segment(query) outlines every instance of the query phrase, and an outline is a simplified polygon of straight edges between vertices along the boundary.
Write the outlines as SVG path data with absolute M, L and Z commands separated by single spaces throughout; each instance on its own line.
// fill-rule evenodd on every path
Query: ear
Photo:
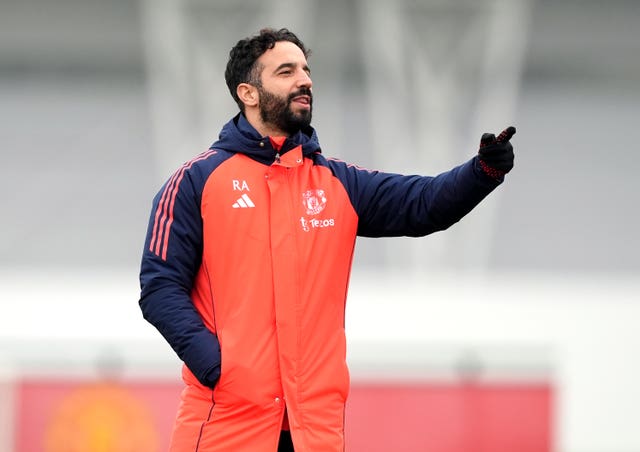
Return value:
M 259 97 L 258 90 L 253 85 L 246 83 L 242 83 L 237 86 L 236 92 L 240 100 L 244 103 L 245 107 L 253 107 L 257 106 L 259 101 Z

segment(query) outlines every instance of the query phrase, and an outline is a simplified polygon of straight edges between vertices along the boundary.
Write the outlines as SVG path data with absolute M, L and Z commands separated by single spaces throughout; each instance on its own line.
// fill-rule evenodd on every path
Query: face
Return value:
M 275 43 L 274 48 L 267 51 L 259 58 L 258 63 L 262 66 L 261 79 L 261 86 L 257 86 L 259 97 L 259 109 L 261 118 L 264 123 L 287 134 L 293 134 L 302 128 L 310 125 L 312 117 L 312 82 L 310 78 L 310 71 L 302 50 L 292 43 L 285 41 Z

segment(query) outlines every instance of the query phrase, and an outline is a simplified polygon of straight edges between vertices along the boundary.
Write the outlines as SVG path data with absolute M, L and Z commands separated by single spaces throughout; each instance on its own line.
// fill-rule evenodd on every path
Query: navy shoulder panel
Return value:
M 153 202 L 153 211 L 150 219 L 148 241 L 146 249 L 166 260 L 168 251 L 169 237 L 175 224 L 176 212 L 180 216 L 187 215 L 190 222 L 199 217 L 199 210 L 204 186 L 209 176 L 222 162 L 231 157 L 233 153 L 219 150 L 209 149 L 183 164 L 179 169 L 175 171 L 157 194 Z

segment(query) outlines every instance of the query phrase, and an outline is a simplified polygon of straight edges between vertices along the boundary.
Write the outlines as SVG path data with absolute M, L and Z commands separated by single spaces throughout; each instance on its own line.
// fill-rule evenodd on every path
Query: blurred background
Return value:
M 633 0 L 267 0 L 0 0 L 0 200 L 3 213 L 0 237 L 0 451 L 86 451 L 165 450 L 180 388 L 179 363 L 160 335 L 142 319 L 138 306 L 138 266 L 153 196 L 175 168 L 209 146 L 236 109 L 222 78 L 230 47 L 265 26 L 291 28 L 310 47 L 315 96 L 314 122 L 324 153 L 373 169 L 435 175 L 474 156 L 481 133 L 515 125 L 516 166 L 503 186 L 458 225 L 423 239 L 359 239 L 346 314 L 353 387 L 347 419 L 348 450 L 592 452 L 640 452 L 640 328 L 640 213 L 640 156 L 632 139 L 640 118 L 640 2 Z

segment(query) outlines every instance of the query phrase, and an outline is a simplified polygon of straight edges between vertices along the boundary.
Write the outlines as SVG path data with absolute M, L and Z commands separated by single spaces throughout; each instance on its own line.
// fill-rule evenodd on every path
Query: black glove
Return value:
M 497 139 L 493 133 L 486 133 L 482 135 L 478 155 L 481 168 L 488 175 L 497 179 L 501 178 L 513 168 L 514 164 L 514 156 L 513 147 L 509 141 L 516 132 L 515 127 L 511 126 L 500 133 Z

